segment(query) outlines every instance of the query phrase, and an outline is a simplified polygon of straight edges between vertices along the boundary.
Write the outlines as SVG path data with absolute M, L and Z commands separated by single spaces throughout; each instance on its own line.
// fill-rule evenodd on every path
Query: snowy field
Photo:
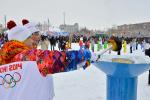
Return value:
M 90 67 L 85 70 L 81 69 L 75 71 L 63 73 L 54 74 L 53 77 L 54 87 L 55 95 L 54 100 L 106 100 L 106 75 L 100 70 L 93 65 L 90 66 Z M 138 77 L 138 89 L 137 100 L 150 100 L 150 85 L 149 87 L 147 83 L 148 81 L 148 72 L 146 72 L 144 73 Z M 123 49 L 121 53 L 123 55 L 127 55 L 143 57 L 150 61 L 150 58 L 145 56 L 140 47 L 139 45 L 138 50 L 132 52 L 134 53 L 130 54 L 129 51 L 129 47 L 128 45 L 127 50 L 128 50 L 126 54 L 123 53 Z M 72 44 L 72 49 L 74 49 L 78 50 L 79 48 L 78 44 Z M 114 55 L 115 57 L 116 53 L 112 51 L 110 55 Z M 108 51 L 105 55 L 104 53 L 104 57 L 106 57 L 106 55 L 109 55 Z

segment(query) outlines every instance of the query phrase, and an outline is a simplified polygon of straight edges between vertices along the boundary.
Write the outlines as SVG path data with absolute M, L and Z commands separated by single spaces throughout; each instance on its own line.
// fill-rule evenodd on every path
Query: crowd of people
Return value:
M 97 52 L 98 51 L 102 48 L 106 49 L 108 47 L 108 43 L 107 42 L 109 38 L 107 35 L 107 37 L 91 36 L 89 37 L 81 35 L 74 35 L 70 38 L 72 38 L 71 40 L 73 41 L 69 41 L 70 36 L 59 36 L 47 35 L 43 35 L 41 32 L 41 36 L 39 44 L 40 45 L 42 50 L 48 50 L 49 43 L 50 45 L 50 50 L 56 50 L 55 47 L 56 49 L 56 44 L 59 44 L 57 45 L 60 51 L 65 51 L 67 48 L 68 50 L 67 45 L 70 43 L 79 43 L 80 46 L 84 45 L 82 44 L 84 43 L 87 47 L 87 43 L 89 48 L 90 46 L 93 53 L 95 49 L 93 48 L 97 48 Z M 150 38 L 146 37 L 142 37 L 138 38 L 136 37 L 132 38 L 126 37 L 127 38 L 123 37 L 117 37 L 121 42 L 122 40 L 122 47 L 125 47 L 124 42 L 127 46 L 128 43 L 130 46 L 130 53 L 131 53 L 136 50 L 137 50 L 139 45 L 140 45 L 140 46 L 144 53 L 145 49 L 148 49 L 147 45 L 145 44 L 150 43 Z M 3 33 L 4 34 L 0 34 L 0 48 L 2 47 L 4 43 L 8 41 L 8 37 L 7 34 Z M 97 44 L 97 47 L 94 46 L 94 44 Z M 83 43 L 80 42 L 82 40 Z

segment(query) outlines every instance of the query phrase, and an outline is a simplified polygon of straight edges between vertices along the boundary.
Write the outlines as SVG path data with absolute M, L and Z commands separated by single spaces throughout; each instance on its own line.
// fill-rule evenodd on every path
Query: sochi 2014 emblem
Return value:
M 21 79 L 21 74 L 17 72 L 12 73 L 14 74 L 5 74 L 5 76 L 0 76 L 0 86 L 3 86 L 5 88 L 12 88 L 16 86 L 17 84 Z

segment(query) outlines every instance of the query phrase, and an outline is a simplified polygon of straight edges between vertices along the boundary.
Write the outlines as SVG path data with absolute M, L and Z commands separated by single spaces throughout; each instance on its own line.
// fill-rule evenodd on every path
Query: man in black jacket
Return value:
M 150 58 L 150 48 L 145 50 L 145 55 L 149 56 Z M 150 86 L 150 69 L 149 72 L 148 83 Z

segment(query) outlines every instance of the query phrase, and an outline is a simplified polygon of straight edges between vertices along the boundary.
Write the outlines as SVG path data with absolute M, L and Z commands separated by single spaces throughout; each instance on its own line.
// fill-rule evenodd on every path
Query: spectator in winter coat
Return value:
M 125 40 L 123 42 L 123 52 L 126 53 L 127 51 L 127 44 Z
M 100 51 L 101 47 L 101 37 L 99 37 L 97 43 L 97 51 Z
M 48 40 L 50 40 L 51 48 L 51 50 L 56 50 L 54 49 L 56 42 L 55 44 L 56 41 L 54 36 L 53 36 Z
M 61 50 L 64 51 L 66 50 L 66 41 L 63 39 L 61 43 Z
M 0 34 L 0 49 L 4 43 L 4 39 Z
M 89 50 L 90 46 L 90 41 L 88 39 L 85 43 L 85 48 L 88 48 Z
M 150 46 L 149 48 L 145 50 L 145 55 L 149 56 L 150 58 Z M 148 83 L 150 86 L 150 70 L 149 70 Z
M 133 43 L 133 41 L 131 41 L 130 44 L 130 53 L 132 53 Z
M 40 41 L 41 49 L 44 50 L 48 50 L 49 42 L 47 38 L 43 38 L 42 40 L 42 37 Z
M 94 47 L 95 41 L 94 43 L 94 38 L 92 38 L 91 41 L 91 49 L 93 53 L 94 51 Z
M 79 42 L 80 50 L 83 48 L 83 38 L 81 37 Z
M 147 41 L 143 40 L 141 46 L 143 53 L 145 50 L 146 42 Z
M 58 46 L 59 50 L 61 50 L 61 46 L 62 38 L 61 35 L 58 40 Z

